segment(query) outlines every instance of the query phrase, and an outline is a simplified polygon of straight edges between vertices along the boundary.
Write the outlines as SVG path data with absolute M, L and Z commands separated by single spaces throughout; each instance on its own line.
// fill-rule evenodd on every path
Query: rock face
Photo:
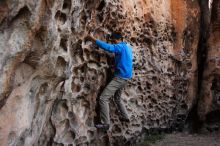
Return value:
M 209 118 L 213 117 L 218 119 L 219 115 L 220 105 L 220 69 L 219 71 L 220 63 L 219 65 L 220 60 L 219 59 L 220 51 L 219 47 L 220 43 L 219 38 L 220 40 L 220 35 L 219 31 L 220 29 L 219 24 L 220 14 L 220 10 L 219 5 L 220 7 L 220 1 L 218 0 L 214 0 L 212 5 L 211 18 L 209 28 L 210 26 L 209 33 L 208 31 L 209 36 L 207 42 L 207 55 L 204 69 L 203 80 L 201 98 L 199 102 L 199 110 L 198 108 L 199 115 L 202 120 L 209 120 Z
M 103 146 L 109 143 L 116 145 L 125 145 L 133 142 L 144 131 L 155 129 L 177 129 L 182 128 L 189 112 L 196 98 L 197 88 L 197 47 L 199 38 L 200 12 L 198 1 L 189 0 L 125 0 L 54 0 L 2 0 L 0 4 L 0 101 L 0 145 L 34 146 L 87 145 Z M 131 124 L 121 123 L 118 118 L 118 114 L 115 108 L 111 105 L 111 127 L 107 135 L 94 129 L 94 124 L 99 120 L 98 109 L 96 100 L 112 76 L 110 69 L 114 55 L 105 52 L 90 42 L 85 41 L 84 37 L 89 33 L 102 40 L 109 41 L 104 32 L 108 31 L 122 31 L 125 37 L 125 41 L 129 42 L 133 49 L 134 61 L 134 80 L 124 89 L 122 96 L 131 118 Z M 210 79 L 216 87 L 210 87 L 213 92 L 217 91 L 219 78 L 217 74 Z M 212 54 L 218 43 L 214 39 L 210 42 L 216 42 Z M 217 26 L 213 31 L 218 36 Z M 217 72 L 217 61 L 215 71 Z

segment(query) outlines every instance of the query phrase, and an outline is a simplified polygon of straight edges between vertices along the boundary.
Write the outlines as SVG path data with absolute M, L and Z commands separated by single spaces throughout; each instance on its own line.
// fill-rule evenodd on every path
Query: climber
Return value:
M 100 111 L 100 115 L 101 123 L 95 125 L 96 128 L 101 129 L 108 130 L 110 125 L 109 106 L 109 102 L 110 98 L 114 95 L 114 100 L 119 111 L 121 115 L 119 119 L 124 122 L 130 122 L 129 115 L 128 117 L 127 111 L 121 99 L 121 91 L 122 89 L 132 77 L 132 50 L 130 46 L 125 42 L 123 42 L 123 38 L 121 34 L 114 32 L 116 33 L 111 33 L 111 37 L 112 41 L 115 44 L 110 44 L 97 39 L 91 35 L 87 35 L 86 39 L 91 41 L 104 50 L 115 54 L 114 63 L 114 77 L 106 87 L 102 93 L 99 100 Z

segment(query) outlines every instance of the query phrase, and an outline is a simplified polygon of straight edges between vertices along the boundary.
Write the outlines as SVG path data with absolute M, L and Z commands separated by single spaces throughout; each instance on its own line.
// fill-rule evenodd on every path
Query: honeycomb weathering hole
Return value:
M 67 38 L 61 38 L 60 44 L 61 48 L 65 51 L 67 51 L 67 40 L 68 42 Z
M 106 4 L 105 0 L 102 0 L 99 5 L 97 9 L 98 11 L 102 11 L 103 9 L 106 5 Z
M 59 10 L 58 10 L 55 15 L 55 19 L 61 23 L 61 24 L 65 24 L 65 23 L 67 19 L 67 18 L 66 14 L 62 12 Z
M 73 117 L 74 119 L 74 113 L 70 111 L 69 113 L 68 111 L 68 117 L 72 119 Z
M 71 0 L 64 0 L 63 6 L 63 10 L 64 9 L 70 10 L 71 8 Z

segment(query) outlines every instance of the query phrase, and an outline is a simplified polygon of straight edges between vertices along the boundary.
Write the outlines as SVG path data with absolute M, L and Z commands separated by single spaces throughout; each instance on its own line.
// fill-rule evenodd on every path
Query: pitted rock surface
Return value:
M 189 0 L 128 0 L 124 1 L 120 0 L 41 0 L 37 1 L 29 0 L 2 0 L 0 4 L 0 100 L 0 145 L 21 146 L 44 146 L 48 145 L 57 146 L 83 145 L 102 146 L 109 144 L 114 145 L 121 145 L 134 142 L 143 131 L 154 129 L 181 129 L 194 102 L 197 90 L 197 48 L 199 37 L 200 9 L 197 1 Z M 95 130 L 94 125 L 99 120 L 97 102 L 98 97 L 112 77 L 111 68 L 113 64 L 113 55 L 102 50 L 84 38 L 89 32 L 99 39 L 109 42 L 109 38 L 104 33 L 112 31 L 121 31 L 125 37 L 125 41 L 129 43 L 133 49 L 134 61 L 133 69 L 134 78 L 123 91 L 122 96 L 131 119 L 129 124 L 120 122 L 117 111 L 111 101 L 111 125 L 108 134 Z

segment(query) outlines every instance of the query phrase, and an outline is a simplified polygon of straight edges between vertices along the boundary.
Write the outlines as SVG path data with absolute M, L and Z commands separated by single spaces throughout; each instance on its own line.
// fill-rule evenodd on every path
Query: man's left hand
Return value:
M 89 34 L 84 38 L 87 40 L 91 40 L 89 41 L 95 42 L 96 40 L 96 38 Z

